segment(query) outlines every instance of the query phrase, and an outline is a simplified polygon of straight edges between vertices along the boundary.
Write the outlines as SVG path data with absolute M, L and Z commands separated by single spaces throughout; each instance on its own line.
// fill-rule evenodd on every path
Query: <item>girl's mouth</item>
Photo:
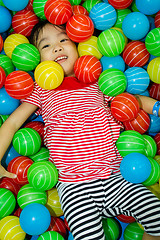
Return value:
M 57 57 L 54 61 L 58 63 L 63 63 L 61 62 L 67 61 L 65 60 L 69 57 L 65 56 L 61 56 Z

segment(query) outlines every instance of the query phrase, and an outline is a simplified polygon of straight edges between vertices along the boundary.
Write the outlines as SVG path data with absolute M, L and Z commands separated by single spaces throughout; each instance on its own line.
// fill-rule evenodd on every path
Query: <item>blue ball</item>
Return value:
M 11 0 L 3 0 L 4 5 L 10 10 L 13 11 L 20 11 L 22 10 L 28 5 L 29 1 L 30 0 L 13 0 L 15 1 Z
M 140 95 L 141 95 L 145 96 L 150 97 L 149 91 L 148 90 L 144 90 L 146 91 L 140 93 Z
M 44 205 L 37 203 L 32 203 L 28 205 L 27 205 L 21 212 L 19 220 L 20 220 L 20 225 L 24 232 L 30 235 L 39 235 L 45 232 L 48 228 L 50 224 L 51 220 L 51 216 L 49 211 Z
M 0 33 L 6 32 L 10 27 L 12 23 L 12 18 L 11 14 L 8 9 L 2 6 L 0 6 Z
M 89 16 L 93 22 L 94 23 L 94 27 L 99 30 L 103 30 L 101 31 L 111 28 L 115 24 L 117 19 L 117 15 L 116 11 L 113 6 L 107 3 L 98 3 L 93 6 L 89 14 Z
M 0 114 L 3 115 L 9 115 L 19 106 L 20 102 L 18 99 L 15 99 L 8 95 L 8 94 L 5 89 L 5 87 L 2 87 L 0 90 Z
M 131 39 L 132 40 L 139 40 L 145 37 L 149 31 L 150 27 L 150 24 L 148 18 L 143 13 L 137 12 L 131 12 L 125 17 L 122 24 L 122 28 L 123 32 L 127 38 Z
M 16 152 L 12 144 L 11 144 L 5 153 L 2 159 L 2 163 L 3 161 L 7 167 L 9 163 L 13 158 L 20 156 L 22 156 L 17 152 Z
M 102 67 L 102 71 L 104 71 L 110 68 L 113 68 L 121 70 L 123 73 L 125 69 L 125 63 L 123 59 L 119 54 L 118 56 L 112 57 L 102 56 L 102 58 L 100 60 Z
M 158 0 L 135 0 L 135 2 L 137 9 L 141 12 L 146 15 L 151 15 L 157 13 L 160 9 L 160 1 Z
M 154 116 L 153 114 L 149 114 L 150 120 L 150 125 L 147 131 L 148 132 L 156 133 L 160 132 L 160 117 Z
M 126 155 L 121 162 L 120 167 L 120 171 L 123 178 L 129 182 L 134 183 L 141 183 L 145 181 L 149 176 L 151 171 L 151 164 L 148 158 L 144 155 L 140 153 L 131 153 L 127 155 Z
M 135 94 L 139 94 L 143 92 L 148 88 L 150 81 L 149 75 L 146 70 L 140 67 L 129 67 L 124 73 L 127 79 L 127 85 L 126 90 L 128 93 Z

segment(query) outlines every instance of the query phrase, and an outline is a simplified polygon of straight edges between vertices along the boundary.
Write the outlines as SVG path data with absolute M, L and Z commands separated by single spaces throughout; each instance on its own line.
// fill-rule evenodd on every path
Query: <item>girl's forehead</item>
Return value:
M 50 24 L 46 24 L 41 30 L 39 34 L 39 38 L 43 37 L 44 36 L 55 36 L 55 37 L 59 35 L 61 33 L 65 33 L 66 35 L 66 33 L 65 29 L 63 29 L 55 25 Z

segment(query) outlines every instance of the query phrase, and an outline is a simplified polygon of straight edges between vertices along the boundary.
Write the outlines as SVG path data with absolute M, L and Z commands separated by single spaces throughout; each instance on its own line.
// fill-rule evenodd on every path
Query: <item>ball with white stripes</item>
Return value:
M 39 236 L 37 240 L 46 240 L 53 239 L 60 240 L 64 240 L 64 239 L 61 235 L 61 234 L 55 231 L 48 231 L 44 233 Z
M 35 130 L 31 128 L 21 128 L 23 129 L 19 129 L 14 135 L 12 142 L 14 148 L 20 155 L 27 156 L 32 155 L 38 152 L 41 146 L 41 138 L 38 132 Z
M 157 152 L 157 145 L 155 141 L 151 136 L 145 134 L 141 135 L 143 136 L 145 143 L 145 154 L 147 157 L 151 157 L 154 158 Z
M 145 39 L 145 45 L 149 53 L 154 56 L 159 57 L 160 55 L 160 28 L 155 28 L 151 30 L 147 35 Z
M 30 167 L 28 170 L 27 175 L 29 183 L 36 189 L 38 189 L 44 191 L 48 190 L 54 187 L 58 180 L 58 171 L 54 164 L 48 161 L 41 161 L 39 162 L 34 162 Z
M 160 66 L 160 57 L 155 57 L 157 58 L 152 59 L 149 63 L 147 67 L 147 73 L 148 73 L 151 80 L 152 81 L 155 83 L 160 84 L 160 70 L 159 72 Z
M 16 200 L 14 194 L 9 190 L 4 188 L 0 188 L 0 207 L 1 205 L 0 210 L 0 219 L 1 219 L 9 215 L 14 211 L 16 204 Z
M 61 208 L 61 205 L 57 189 L 56 187 L 53 188 L 47 191 L 47 195 L 48 197 L 46 205 L 47 208 L 49 209 L 51 216 L 55 217 L 59 217 L 64 215 L 64 214 Z
M 45 20 L 46 18 L 45 14 L 44 13 L 44 7 L 47 1 L 48 0 L 44 0 L 38 1 L 40 0 L 34 0 L 33 3 L 33 10 L 37 17 L 38 16 L 41 20 Z
M 35 80 L 40 87 L 44 89 L 51 90 L 57 88 L 62 82 L 64 78 L 64 72 L 61 66 L 57 63 L 53 61 L 44 61 L 39 64 L 38 65 L 35 70 L 34 74 Z
M 39 64 L 40 60 L 40 54 L 37 48 L 33 45 L 29 43 L 22 43 L 15 47 L 15 48 L 12 53 L 12 61 L 16 68 L 23 71 L 31 71 L 35 69 L 35 67 Z

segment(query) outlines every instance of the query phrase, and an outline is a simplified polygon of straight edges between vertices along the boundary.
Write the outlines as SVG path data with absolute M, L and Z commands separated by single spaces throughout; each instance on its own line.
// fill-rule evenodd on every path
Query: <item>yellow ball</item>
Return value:
M 4 51 L 6 55 L 10 58 L 11 58 L 13 50 L 16 49 L 14 48 L 20 44 L 25 43 L 29 43 L 29 41 L 24 35 L 20 34 L 12 34 L 10 35 L 5 39 L 4 44 Z
M 59 199 L 58 193 L 56 188 L 55 187 L 53 188 L 52 189 L 47 191 L 48 199 L 46 205 L 46 206 L 49 211 L 51 215 L 51 216 L 58 217 L 62 216 L 63 214 L 63 210 L 62 212 L 61 205 Z
M 80 57 L 86 55 L 92 55 L 99 59 L 103 56 L 102 55 L 99 51 L 97 47 L 97 37 L 95 36 L 90 36 L 92 37 L 88 40 L 83 42 L 80 42 L 78 45 L 78 52 Z
M 44 89 L 51 90 L 56 88 L 62 83 L 64 76 L 64 72 L 61 66 L 57 63 L 53 61 L 42 61 L 36 68 L 34 74 L 35 80 L 40 87 Z
M 22 229 L 19 222 L 19 218 L 16 216 L 7 216 L 0 220 L 0 239 L 3 240 L 24 240 L 26 235 L 26 234 Z
M 128 41 L 128 39 L 123 32 L 121 28 L 113 27 L 110 29 L 114 29 L 118 31 L 124 36 L 125 42 L 125 47 L 127 45 Z
M 155 58 L 149 62 L 147 69 L 147 73 L 148 73 L 151 80 L 152 81 L 158 84 L 160 84 L 160 57 L 156 57 L 158 58 Z

